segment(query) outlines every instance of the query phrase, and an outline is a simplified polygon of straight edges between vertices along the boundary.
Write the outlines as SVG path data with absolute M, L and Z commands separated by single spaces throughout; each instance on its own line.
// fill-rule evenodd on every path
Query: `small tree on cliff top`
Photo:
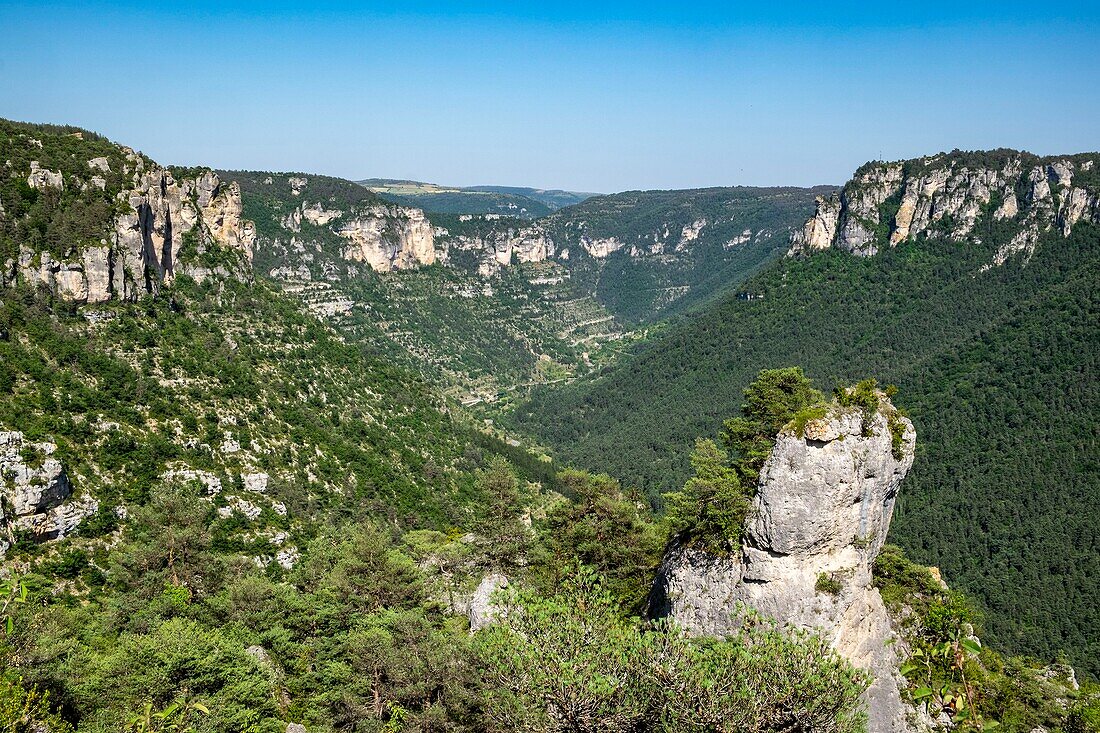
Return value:
M 799 367 L 763 371 L 744 391 L 745 401 L 742 406 L 742 416 L 726 421 L 722 437 L 728 454 L 710 440 L 698 440 L 691 458 L 695 473 L 681 491 L 666 494 L 667 519 L 671 534 L 684 542 L 718 554 L 730 552 L 740 546 L 745 521 L 762 466 L 775 444 L 776 435 L 801 411 L 825 401 L 824 395 L 815 388 Z
M 760 470 L 775 444 L 776 435 L 801 411 L 824 401 L 824 394 L 815 388 L 799 366 L 761 371 L 756 379 L 744 390 L 745 400 L 741 407 L 743 416 L 725 421 L 722 437 L 734 460 L 733 465 L 745 486 L 756 486 Z

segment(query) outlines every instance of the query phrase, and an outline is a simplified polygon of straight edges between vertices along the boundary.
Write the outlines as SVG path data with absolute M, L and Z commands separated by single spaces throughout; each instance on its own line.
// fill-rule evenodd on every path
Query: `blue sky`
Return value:
M 310 2 L 10 2 L 0 0 L 0 117 L 83 125 L 142 150 L 162 163 L 316 172 L 347 177 L 402 177 L 461 185 L 492 183 L 605 191 L 706 186 L 841 183 L 865 159 L 910 157 L 955 148 L 1017 147 L 1044 154 L 1100 149 L 1100 2 L 987 2 L 861 3 L 845 2 L 783 3 L 585 2 Z

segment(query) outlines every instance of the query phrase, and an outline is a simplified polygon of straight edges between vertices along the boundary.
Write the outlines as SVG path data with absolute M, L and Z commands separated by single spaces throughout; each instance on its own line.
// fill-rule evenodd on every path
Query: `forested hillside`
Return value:
M 818 638 L 764 627 L 723 643 L 690 640 L 672 630 L 647 635 L 630 615 L 643 598 L 661 547 L 660 531 L 646 507 L 609 480 L 575 472 L 557 477 L 549 464 L 495 437 L 418 377 L 348 341 L 278 288 L 243 268 L 253 253 L 239 240 L 235 270 L 191 273 L 156 269 L 172 258 L 181 222 L 193 212 L 175 200 L 151 213 L 163 192 L 209 172 L 151 170 L 161 184 L 117 200 L 117 210 L 84 220 L 82 205 L 100 197 L 77 183 L 104 149 L 121 186 L 138 184 L 151 166 L 98 138 L 47 127 L 12 126 L 0 142 L 28 155 L 10 177 L 33 182 L 4 189 L 3 230 L 21 253 L 0 293 L 0 727 L 14 731 L 237 731 L 555 730 L 559 707 L 538 676 L 583 667 L 593 676 L 569 681 L 562 693 L 590 708 L 594 725 L 612 716 L 669 732 L 693 728 L 700 716 L 734 714 L 766 730 L 796 715 L 836 731 L 858 730 L 863 676 Z M 125 223 L 138 211 L 139 242 L 159 241 L 136 252 L 132 270 L 156 288 L 98 290 L 100 301 L 62 285 L 45 243 L 20 235 L 22 225 L 77 217 L 112 252 L 126 252 Z M 524 581 L 511 613 L 517 623 L 470 635 L 466 617 L 477 600 L 474 589 L 489 570 Z M 702 694 L 705 678 L 735 681 L 748 672 L 757 682 L 736 697 L 665 720 L 659 691 L 673 684 L 685 696 Z M 196 217 L 190 246 L 225 247 L 249 222 L 217 228 Z M 74 160 L 71 177 L 35 175 L 37 150 L 43 160 Z M 233 189 L 223 199 L 193 197 L 204 217 L 233 211 Z M 576 629 L 601 627 L 581 653 L 571 646 Z M 612 676 L 626 681 L 611 689 L 598 681 Z M 543 660 L 565 654 L 556 672 Z M 590 538 L 615 536 L 611 547 Z
M 992 205 L 975 227 L 984 242 L 920 238 L 862 259 L 830 248 L 804 259 L 786 259 L 746 283 L 740 290 L 651 341 L 591 381 L 540 391 L 514 415 L 518 424 L 554 447 L 560 461 L 602 467 L 659 503 L 661 493 L 678 487 L 687 475 L 685 448 L 698 436 L 713 436 L 740 402 L 742 389 L 761 367 L 799 364 L 820 383 L 830 384 L 868 374 L 898 386 L 922 444 L 915 468 L 902 490 L 891 538 L 923 562 L 940 567 L 949 583 L 976 596 L 986 610 L 989 636 L 1010 648 L 1049 657 L 1062 650 L 1090 673 L 1097 674 L 1100 582 L 1100 517 L 1094 509 L 1100 494 L 1097 430 L 1100 303 L 1095 285 L 1100 274 L 1100 228 L 1080 221 L 1067 239 L 1055 230 L 1042 236 L 1029 262 L 1023 253 L 998 267 L 986 267 L 1001 247 L 1019 232 L 1014 220 L 991 220 Z
M 785 249 L 789 234 L 812 210 L 815 196 L 835 190 L 830 186 L 811 188 L 778 187 L 774 188 L 740 187 L 659 191 L 635 191 L 591 198 L 554 214 L 544 222 L 559 248 L 569 248 L 571 253 L 598 245 L 612 251 L 596 268 L 593 287 L 600 301 L 627 324 L 641 324 L 664 318 L 732 289 L 763 264 L 778 256 Z
M 21 733 L 117 732 L 280 733 L 487 731 L 681 733 L 706 729 L 861 733 L 868 722 L 870 679 L 851 654 L 821 635 L 748 614 L 725 639 L 691 636 L 668 622 L 641 619 L 665 550 L 683 542 L 729 554 L 744 536 L 753 479 L 779 442 L 811 448 L 810 424 L 831 413 L 853 437 L 875 439 L 885 466 L 912 455 L 912 431 L 870 380 L 828 398 L 795 369 L 759 374 L 721 449 L 703 440 L 692 457 L 696 476 L 681 485 L 673 459 L 666 470 L 681 493 L 669 518 L 657 517 L 638 492 L 609 476 L 556 468 L 445 396 L 460 375 L 519 380 L 533 359 L 544 380 L 561 379 L 567 357 L 598 367 L 582 333 L 612 317 L 577 318 L 589 299 L 559 297 L 600 271 L 552 261 L 515 263 L 485 279 L 434 263 L 433 233 L 422 213 L 384 203 L 350 183 L 298 174 L 242 174 L 239 185 L 206 169 L 168 169 L 90 133 L 68 128 L 4 124 L 0 143 L 10 160 L 0 217 L 5 259 L 0 306 L 0 728 Z M 1050 239 L 1027 268 L 997 268 L 974 279 L 979 257 L 915 244 L 860 262 L 831 252 L 772 270 L 752 281 L 753 300 L 730 299 L 719 322 L 699 317 L 627 363 L 635 368 L 698 345 L 694 363 L 731 370 L 704 400 L 689 390 L 715 376 L 705 369 L 685 383 L 693 363 L 664 365 L 665 412 L 673 446 L 690 410 L 706 415 L 748 371 L 721 362 L 735 311 L 747 306 L 761 328 L 810 308 L 813 337 L 784 352 L 838 378 L 861 369 L 851 363 L 828 370 L 823 343 L 862 349 L 912 387 L 919 429 L 960 437 L 927 447 L 932 481 L 957 485 L 913 482 L 904 521 L 938 529 L 971 522 L 952 549 L 1029 570 L 986 506 L 1015 512 L 1015 530 L 1036 553 L 1053 550 L 1049 529 L 1028 519 L 1039 508 L 1076 542 L 1048 572 L 1071 591 L 1040 585 L 1085 624 L 1094 620 L 1075 593 L 1090 590 L 1089 514 L 1093 393 L 1074 373 L 1090 368 L 1095 354 L 1080 344 L 1094 320 L 1092 239 L 1097 229 L 1081 223 L 1068 240 Z M 874 582 L 898 619 L 916 662 L 888 671 L 900 715 L 977 729 L 996 720 L 1007 733 L 1096 731 L 1098 696 L 1065 666 L 1008 658 L 979 645 L 967 601 L 891 548 L 876 567 Z M 998 373 L 1041 350 L 1025 392 L 1012 380 L 979 402 L 945 353 L 933 354 L 908 382 L 897 354 L 918 315 L 890 309 L 867 322 L 887 336 L 846 332 L 818 314 L 843 294 L 848 323 L 907 287 L 917 296 L 947 291 L 925 311 L 933 324 L 921 337 L 964 351 L 968 364 Z M 861 590 L 885 614 L 868 565 L 884 538 L 839 536 L 834 549 L 863 548 Z M 810 573 L 813 606 L 836 603 L 847 579 Z M 1010 483 L 1026 472 L 1042 495 L 1005 489 L 991 502 L 979 477 Z M 609 426 L 608 437 L 624 441 L 604 458 L 622 474 L 638 443 Z M 1021 605 L 1006 610 L 1049 631 L 1050 605 Z M 776 350 L 746 331 L 739 353 L 774 360 Z M 974 341 L 972 313 L 983 297 L 999 309 Z M 1016 432 L 988 447 L 984 430 L 1009 418 Z M 958 410 L 927 401 L 937 380 Z M 553 333 L 559 351 L 522 336 Z M 892 498 L 900 473 L 875 485 Z M 626 429 L 659 413 L 618 417 Z

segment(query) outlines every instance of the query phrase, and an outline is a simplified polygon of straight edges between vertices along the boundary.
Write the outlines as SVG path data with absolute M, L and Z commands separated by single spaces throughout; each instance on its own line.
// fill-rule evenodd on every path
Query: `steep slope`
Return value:
M 161 483 L 198 482 L 221 514 L 225 542 L 266 561 L 353 496 L 356 510 L 420 525 L 461 523 L 470 479 L 461 454 L 467 443 L 495 445 L 493 439 L 452 418 L 443 399 L 411 373 L 351 345 L 265 281 L 254 281 L 249 266 L 252 222 L 241 219 L 237 184 L 224 184 L 209 170 L 171 172 L 129 150 L 88 134 L 9 124 L 0 140 L 13 166 L 4 191 L 0 230 L 21 256 L 0 296 L 0 416 L 4 542 L 30 552 L 36 540 L 68 534 L 90 516 L 87 533 L 95 537 L 121 524 L 129 507 L 143 504 Z M 58 164 L 60 181 L 35 188 L 17 162 L 32 156 L 43 170 Z M 106 169 L 117 171 L 113 188 L 80 182 L 87 160 L 105 159 L 87 176 Z M 97 288 L 89 251 L 105 249 L 109 276 Z M 85 288 L 72 287 L 62 273 L 84 274 Z M 75 238 L 62 225 L 77 220 L 86 238 Z M 34 263 L 53 277 L 43 278 L 23 263 Z M 112 201 L 111 209 L 98 209 L 106 193 Z M 216 253 L 223 264 L 203 263 Z
M 206 732 L 513 729 L 546 712 L 547 675 L 566 696 L 612 706 L 627 715 L 620 690 L 634 690 L 636 730 L 679 730 L 729 716 L 767 733 L 791 729 L 856 731 L 863 679 L 821 639 L 762 626 L 726 643 L 695 642 L 671 630 L 658 637 L 624 617 L 618 604 L 636 599 L 659 553 L 657 527 L 643 502 L 608 478 L 572 472 L 555 477 L 552 465 L 503 440 L 391 359 L 354 342 L 354 323 L 341 333 L 312 314 L 334 312 L 333 281 L 387 282 L 394 292 L 448 283 L 439 264 L 378 273 L 346 252 L 368 242 L 401 269 L 416 250 L 417 216 L 322 180 L 315 185 L 292 174 L 266 184 L 277 194 L 252 198 L 267 218 L 258 226 L 242 217 L 234 186 L 206 169 L 166 170 L 143 158 L 141 177 L 129 151 L 82 130 L 12 124 L 0 227 L 9 256 L 0 304 L 0 727 L 107 733 L 125 727 Z M 532 585 L 530 628 L 567 651 L 556 666 L 529 651 L 536 635 L 470 634 L 464 619 L 479 578 L 501 570 Z M 248 233 L 256 230 L 259 263 L 276 240 L 306 274 L 276 283 L 250 269 Z M 1041 699 L 1055 710 L 1006 728 L 1012 733 L 1060 724 L 1087 695 Z M 82 171 L 97 156 L 124 176 L 110 192 Z M 107 288 L 92 288 L 87 251 L 107 249 Z M 549 280 L 572 273 L 558 262 L 525 263 Z M 515 683 L 535 680 L 529 704 L 515 705 Z M 498 289 L 524 268 L 508 267 L 490 283 L 457 274 Z M 125 231 L 136 231 L 144 248 L 130 260 Z M 598 642 L 577 647 L 578 632 L 595 624 Z M 712 699 L 716 677 L 737 694 Z M 569 674 L 581 662 L 602 682 Z M 622 655 L 627 639 L 657 667 L 638 654 Z M 339 234 L 350 221 L 362 237 Z M 666 727 L 666 710 L 681 707 Z
M 920 188 L 905 174 L 872 196 L 887 202 L 873 226 L 875 240 L 857 258 L 835 246 L 846 227 L 838 226 L 802 259 L 786 259 L 748 282 L 738 291 L 650 342 L 590 382 L 542 392 L 516 412 L 517 423 L 554 447 L 563 461 L 602 468 L 656 497 L 680 485 L 688 473 L 683 449 L 695 436 L 714 434 L 723 418 L 736 412 L 741 389 L 760 368 L 796 363 L 822 383 L 851 380 L 867 373 L 899 386 L 925 445 L 900 500 L 891 536 L 921 561 L 942 568 L 948 581 L 977 598 L 988 611 L 988 634 L 1006 647 L 1049 658 L 1062 649 L 1095 675 L 1097 612 L 1100 519 L 1092 509 L 1100 482 L 1095 427 L 1100 398 L 1095 378 L 1100 340 L 1096 280 L 1100 266 L 1100 229 L 1083 213 L 1067 228 L 1067 202 L 1095 199 L 1095 155 L 1043 160 L 1020 154 L 1008 164 L 1001 153 L 985 175 L 970 156 L 962 153 L 900 165 L 925 176 L 936 159 L 944 180 L 979 178 L 1001 182 L 964 196 L 945 189 L 920 200 L 933 214 L 908 237 L 895 236 L 904 191 Z M 1019 208 L 1013 216 L 999 215 L 1004 202 L 987 192 L 1006 182 L 1018 193 Z M 804 231 L 815 232 L 815 221 L 838 221 L 827 198 Z M 868 183 L 860 175 L 836 201 L 857 200 Z M 1074 183 L 1058 189 L 1060 160 L 1074 171 Z M 961 231 L 958 224 L 976 204 L 981 213 Z M 792 244 L 803 255 L 808 237 L 799 233 Z M 1022 241 L 1032 242 L 1013 255 L 1004 254 Z M 899 169 L 877 163 L 863 171 Z M 1005 179 L 1006 166 L 1019 177 Z

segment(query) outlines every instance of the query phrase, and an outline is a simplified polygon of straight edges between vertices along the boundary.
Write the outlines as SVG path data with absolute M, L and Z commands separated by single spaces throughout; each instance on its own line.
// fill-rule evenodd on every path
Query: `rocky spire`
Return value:
M 723 637 L 739 627 L 743 607 L 768 615 L 787 625 L 818 630 L 846 658 L 875 677 L 867 696 L 871 733 L 891 733 L 909 730 L 897 680 L 897 642 L 879 592 L 872 586 L 872 563 L 886 538 L 899 486 L 912 464 L 916 433 L 911 422 L 896 411 L 885 395 L 878 392 L 879 408 L 869 415 L 857 407 L 830 406 L 820 418 L 808 421 L 800 432 L 792 425 L 783 430 L 764 466 L 746 525 L 742 549 L 722 557 L 673 543 L 662 564 L 650 599 L 650 614 L 670 618 L 690 633 Z

